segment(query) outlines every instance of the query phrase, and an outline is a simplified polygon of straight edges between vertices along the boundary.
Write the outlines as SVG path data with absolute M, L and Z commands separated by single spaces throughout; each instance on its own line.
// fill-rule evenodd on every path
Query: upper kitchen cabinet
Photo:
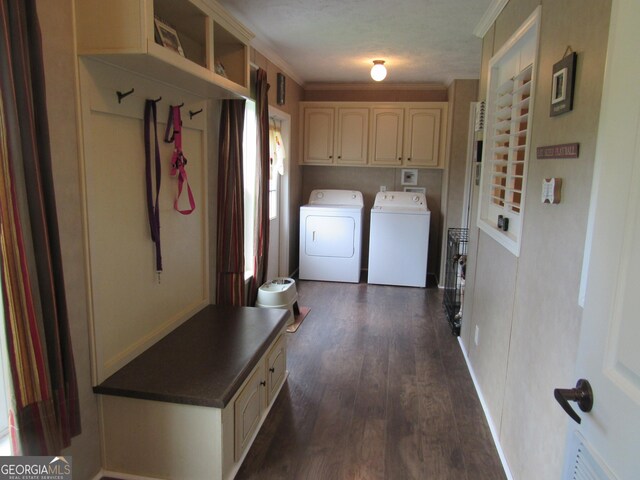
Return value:
M 303 102 L 301 106 L 303 156 L 302 163 L 313 165 L 335 165 L 434 168 L 443 168 L 445 155 L 447 118 L 447 110 L 448 106 L 446 102 L 411 102 L 383 103 L 345 102 Z
M 303 142 L 304 146 L 304 164 L 325 165 L 366 165 L 367 157 L 369 122 L 369 108 L 337 107 L 306 107 L 302 116 L 305 125 Z
M 444 145 L 445 139 L 441 139 L 440 131 L 442 110 L 439 108 L 407 108 L 405 116 L 404 152 L 403 163 L 406 166 L 423 167 L 438 167 L 444 156 L 444 151 L 440 153 L 440 144 Z
M 335 140 L 336 150 L 336 164 L 347 165 L 366 165 L 367 161 L 368 136 L 369 122 L 369 108 L 364 108 L 339 107 L 337 111 L 336 136 Z
M 315 108 L 307 108 L 304 112 L 304 123 L 308 127 L 304 129 L 304 162 L 308 164 L 317 164 L 324 165 L 333 163 L 334 135 L 335 113 L 334 108 L 319 107 Z
M 402 166 L 402 157 L 404 122 L 404 108 L 372 108 L 372 118 L 371 153 L 370 162 L 372 165 L 385 166 Z
M 172 84 L 204 97 L 216 97 L 249 96 L 249 44 L 253 35 L 213 0 L 110 0 L 76 0 L 76 15 L 78 54 L 92 56 L 134 72 Z
M 372 108 L 372 131 L 370 164 L 378 166 L 394 166 L 411 167 L 442 168 L 444 164 L 446 136 L 446 122 L 448 105 L 443 102 L 435 102 L 427 104 L 409 104 L 402 107 L 386 108 Z

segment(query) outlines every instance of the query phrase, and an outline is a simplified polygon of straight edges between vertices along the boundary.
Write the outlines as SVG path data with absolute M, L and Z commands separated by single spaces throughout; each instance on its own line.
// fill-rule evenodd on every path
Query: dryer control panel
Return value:
M 328 189 L 324 190 L 312 190 L 309 200 L 309 204 L 316 205 L 345 205 L 362 206 L 364 205 L 362 193 L 358 191 L 342 190 L 335 190 Z

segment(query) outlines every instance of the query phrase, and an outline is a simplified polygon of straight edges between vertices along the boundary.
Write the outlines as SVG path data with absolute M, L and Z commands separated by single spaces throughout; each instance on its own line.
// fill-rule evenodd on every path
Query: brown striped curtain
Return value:
M 264 69 L 258 69 L 256 79 L 256 106 L 258 147 L 257 148 L 257 162 L 256 171 L 257 181 L 255 219 L 255 233 L 256 243 L 254 247 L 254 273 L 249 286 L 248 299 L 249 305 L 255 305 L 259 287 L 267 280 L 266 276 L 267 272 L 269 243 L 269 188 L 270 166 L 269 135 L 269 113 L 267 73 Z
M 216 303 L 220 305 L 242 306 L 246 304 L 244 286 L 244 196 L 243 173 L 243 152 L 242 145 L 243 139 L 245 100 L 222 100 L 219 137 L 217 209 Z
M 76 376 L 67 314 L 52 173 L 40 33 L 34 0 L 3 0 L 0 9 L 0 27 L 2 31 L 2 45 L 0 49 L 0 86 L 1 92 L 0 115 L 0 214 L 1 276 L 7 346 L 16 411 L 16 419 L 22 455 L 54 455 L 70 444 L 70 439 L 81 432 Z

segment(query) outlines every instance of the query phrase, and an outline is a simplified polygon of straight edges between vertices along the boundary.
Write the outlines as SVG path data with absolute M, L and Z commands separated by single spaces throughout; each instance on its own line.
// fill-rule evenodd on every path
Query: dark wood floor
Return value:
M 288 379 L 247 456 L 236 479 L 307 479 L 311 480 L 358 479 L 434 479 L 476 480 L 505 478 L 491 435 L 457 341 L 451 334 L 443 315 L 441 292 L 436 289 L 424 289 L 300 281 L 298 286 L 300 304 L 312 309 L 297 333 L 288 335 Z

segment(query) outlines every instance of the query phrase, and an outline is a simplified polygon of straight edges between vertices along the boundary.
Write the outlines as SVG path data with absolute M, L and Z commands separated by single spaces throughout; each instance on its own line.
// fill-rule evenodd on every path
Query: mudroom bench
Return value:
M 209 305 L 93 389 L 100 395 L 105 473 L 135 475 L 148 478 L 193 479 L 226 479 L 234 477 L 287 377 L 285 328 L 289 312 L 285 310 Z

